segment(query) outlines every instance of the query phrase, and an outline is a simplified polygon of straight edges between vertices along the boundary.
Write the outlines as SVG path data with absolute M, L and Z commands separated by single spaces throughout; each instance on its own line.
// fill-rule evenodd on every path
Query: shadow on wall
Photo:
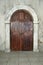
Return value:
M 5 49 L 5 42 L 2 41 L 2 38 L 0 34 L 0 50 L 4 51 Z
M 39 40 L 39 51 L 42 51 L 43 53 L 43 42 Z

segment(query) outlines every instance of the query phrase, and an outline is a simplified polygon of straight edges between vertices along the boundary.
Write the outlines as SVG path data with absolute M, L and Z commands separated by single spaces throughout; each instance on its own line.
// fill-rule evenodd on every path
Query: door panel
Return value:
M 11 21 L 12 21 L 10 27 L 11 25 L 10 29 L 11 35 L 10 34 L 10 39 L 11 45 L 10 46 L 11 50 L 18 51 L 31 51 L 33 48 L 33 22 L 30 20 L 32 20 L 29 16 L 28 14 L 23 11 L 18 12 L 20 11 L 16 12 L 16 15 L 13 15 Z M 30 18 L 30 19 L 29 20 L 29 18 Z
M 11 24 L 11 44 L 12 50 L 28 50 L 26 51 L 31 50 L 32 50 L 33 38 L 32 40 L 33 31 L 32 33 L 33 28 L 32 30 L 33 26 L 32 23 L 28 22 L 23 23 L 25 22 L 20 23 L 22 22 L 15 22 L 17 23 L 14 22 L 12 23 Z
M 19 34 L 16 30 L 16 26 L 15 28 L 14 23 L 11 23 L 11 46 L 12 50 L 18 50 L 16 51 L 20 50 L 20 38 Z
M 29 22 L 25 22 L 27 23 L 24 23 L 23 27 L 24 25 L 24 31 L 21 36 L 22 42 L 23 40 L 22 45 L 22 50 L 25 51 L 32 50 L 33 40 L 32 36 L 33 34 L 33 30 L 32 32 L 33 28 L 33 24 Z

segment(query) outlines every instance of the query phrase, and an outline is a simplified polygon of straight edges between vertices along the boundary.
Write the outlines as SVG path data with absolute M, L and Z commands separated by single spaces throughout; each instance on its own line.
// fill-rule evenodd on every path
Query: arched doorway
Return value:
M 30 7 L 25 5 L 16 5 L 8 12 L 7 13 L 5 19 L 5 40 L 6 38 L 5 42 L 6 42 L 5 46 L 5 50 L 6 52 L 10 52 L 11 48 L 10 50 L 10 21 L 12 14 L 18 10 L 22 10 L 20 9 L 28 11 L 32 16 L 33 18 L 33 29 L 34 27 L 33 34 L 33 50 L 34 52 L 38 52 L 39 51 L 38 44 L 38 29 L 39 25 L 38 27 L 39 23 L 38 18 L 36 12 L 34 11 L 35 10 Z
M 21 10 L 16 10 L 12 15 L 10 21 L 11 22 L 10 29 L 10 49 L 13 51 L 32 51 L 33 49 L 33 20 L 32 16 L 28 11 L 20 9 Z

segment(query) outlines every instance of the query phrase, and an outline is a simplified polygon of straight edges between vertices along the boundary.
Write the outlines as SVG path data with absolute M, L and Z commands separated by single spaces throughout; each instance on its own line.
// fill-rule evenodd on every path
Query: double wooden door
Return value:
M 20 11 L 18 11 L 13 14 L 11 18 L 10 32 L 10 47 L 12 51 L 31 51 L 33 48 L 33 24 L 32 20 L 33 22 L 32 18 L 28 18 L 31 17 L 28 13 L 22 10 Z M 16 13 L 16 14 L 15 15 L 15 13 Z

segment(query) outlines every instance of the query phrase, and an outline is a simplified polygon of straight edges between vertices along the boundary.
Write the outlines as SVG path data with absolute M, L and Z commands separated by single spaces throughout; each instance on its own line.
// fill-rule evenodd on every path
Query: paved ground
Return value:
M 16 51 L 18 52 L 9 52 L 11 53 L 0 52 L 0 65 L 43 65 L 43 52 L 38 52 L 40 53 L 36 52 L 38 53 L 34 52 L 28 52 L 24 51 L 20 52 Z

